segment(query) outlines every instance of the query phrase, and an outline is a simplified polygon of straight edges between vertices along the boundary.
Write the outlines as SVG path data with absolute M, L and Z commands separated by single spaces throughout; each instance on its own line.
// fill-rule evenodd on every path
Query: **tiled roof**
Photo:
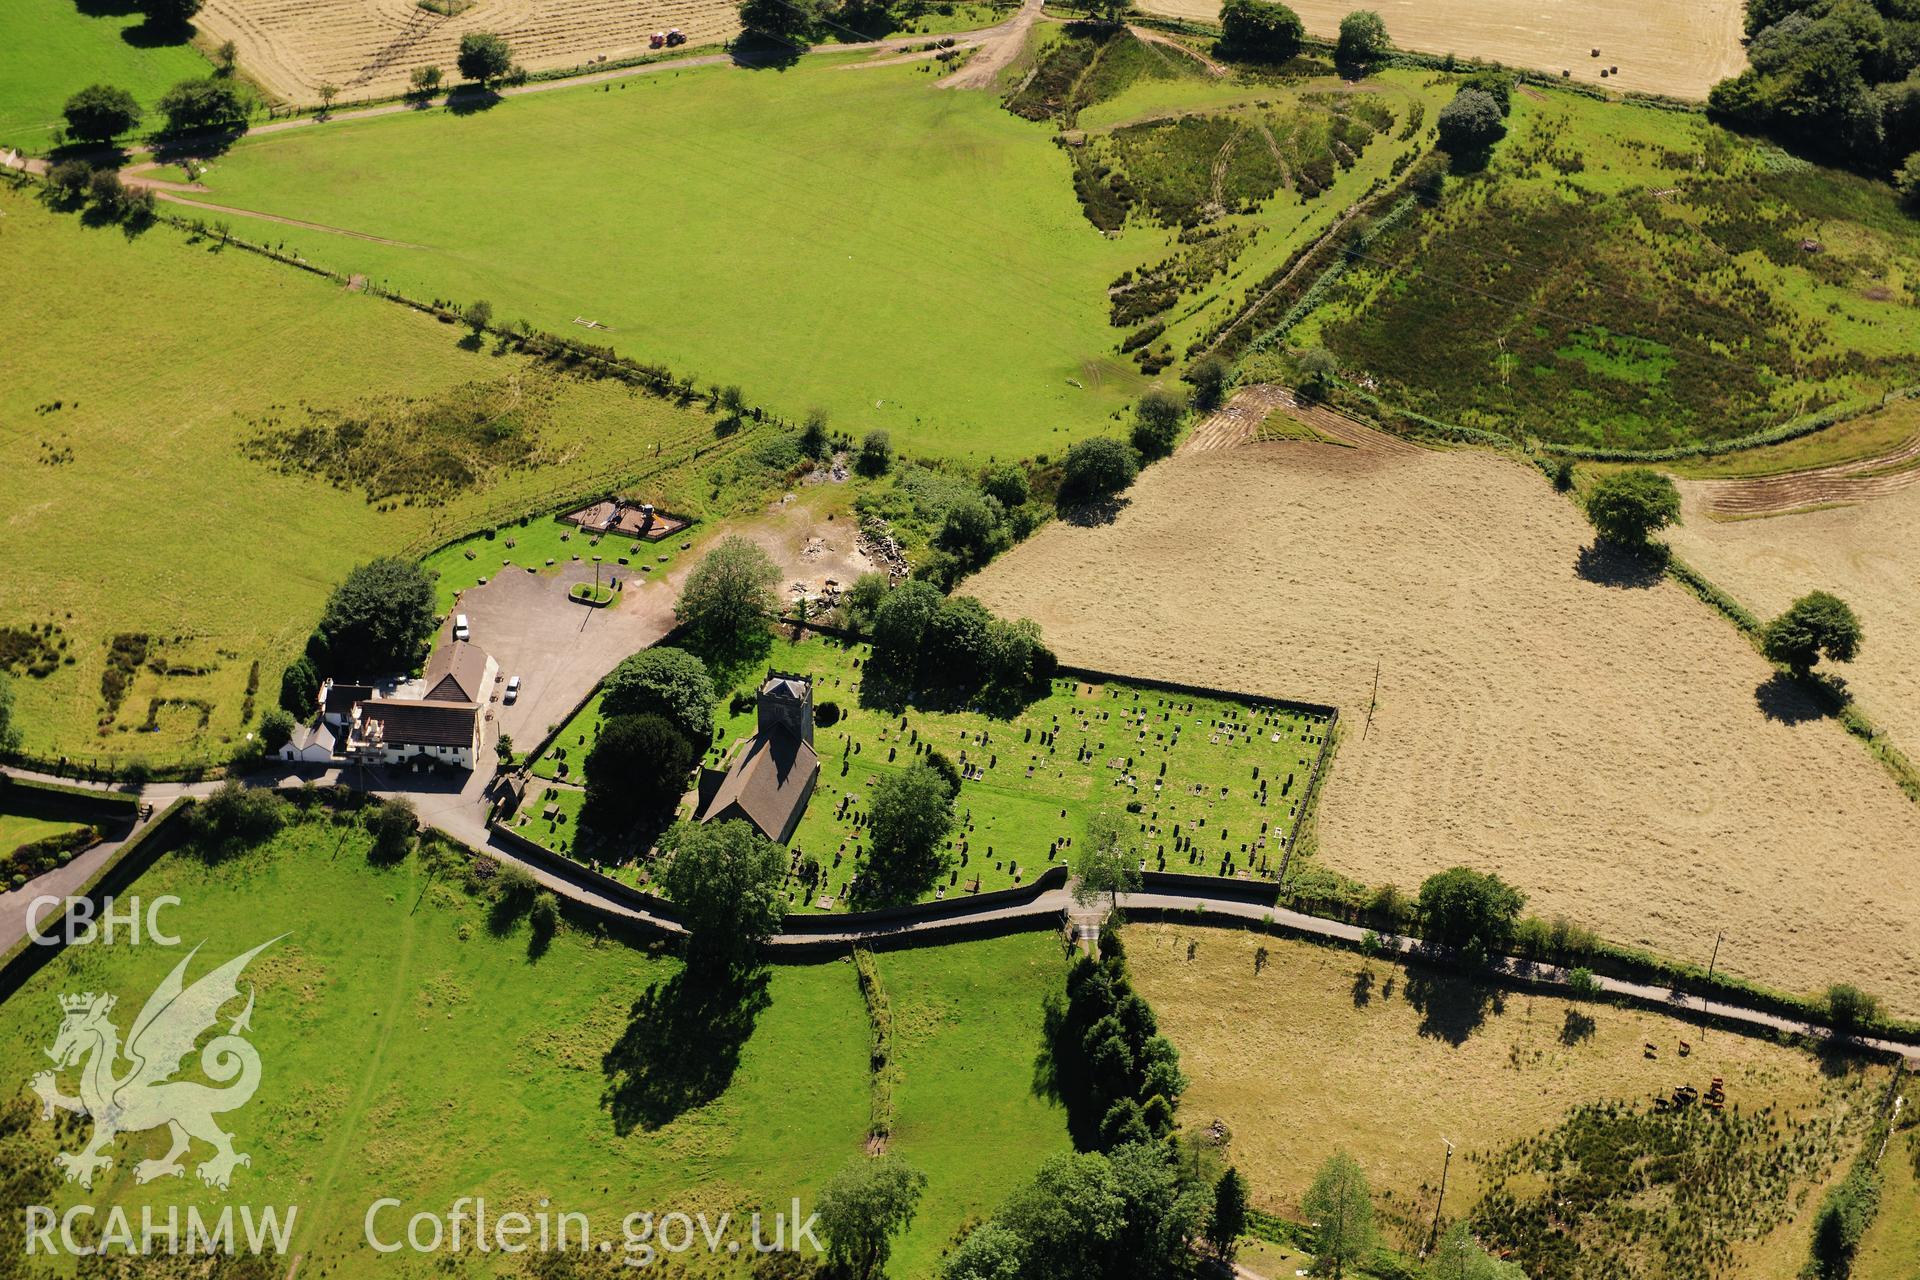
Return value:
M 427 666 L 424 678 L 424 700 L 447 702 L 481 702 L 487 693 L 482 687 L 488 655 L 474 643 L 449 640 L 437 648 Z
M 769 839 L 783 839 L 798 809 L 805 804 L 820 764 L 812 746 L 791 733 L 779 732 L 756 737 L 747 744 L 713 794 L 700 820 L 713 821 L 734 807 Z
M 471 702 L 403 699 L 383 699 L 362 703 L 359 739 L 370 743 L 376 741 L 373 726 L 380 726 L 378 740 L 386 746 L 439 746 L 472 747 L 475 735 L 475 721 L 479 708 Z

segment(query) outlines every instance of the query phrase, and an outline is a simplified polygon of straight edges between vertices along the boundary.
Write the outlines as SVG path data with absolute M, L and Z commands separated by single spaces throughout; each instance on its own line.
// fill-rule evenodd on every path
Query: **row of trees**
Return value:
M 867 677 L 877 683 L 870 694 L 931 697 L 950 702 L 984 701 L 1000 705 L 1021 705 L 1049 685 L 1058 663 L 1033 621 L 998 619 L 972 596 L 945 596 L 929 583 L 912 579 L 886 592 L 874 610 L 871 634 L 873 650 Z

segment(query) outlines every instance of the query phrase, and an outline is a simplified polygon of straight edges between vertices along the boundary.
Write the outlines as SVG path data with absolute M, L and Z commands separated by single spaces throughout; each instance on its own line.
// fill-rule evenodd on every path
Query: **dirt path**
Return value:
M 1693 481 L 1688 487 L 1698 494 L 1706 515 L 1738 518 L 1779 515 L 1823 506 L 1864 501 L 1893 494 L 1920 480 L 1920 434 L 1894 450 L 1879 456 L 1779 475 L 1741 479 Z
M 940 82 L 941 88 L 990 90 L 994 88 L 1000 73 L 1015 60 L 1024 49 L 1029 31 L 1042 14 L 1042 0 L 1025 0 L 1018 12 L 1006 22 L 986 31 L 970 33 L 980 38 L 978 50 L 964 68 Z
M 1229 68 L 1196 49 L 1177 40 L 1163 32 L 1139 26 L 1129 25 L 1128 30 L 1137 39 L 1147 44 L 1170 48 L 1202 65 L 1211 76 L 1224 77 L 1231 73 Z

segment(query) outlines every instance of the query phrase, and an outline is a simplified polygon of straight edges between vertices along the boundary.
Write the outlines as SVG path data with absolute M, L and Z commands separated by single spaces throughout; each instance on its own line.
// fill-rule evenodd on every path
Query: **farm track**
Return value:
M 961 34 L 977 39 L 977 51 L 962 69 L 938 82 L 940 88 L 993 90 L 1001 72 L 1013 63 L 1025 46 L 1028 33 L 1042 15 L 1042 0 L 1026 0 L 1012 18 L 992 28 Z
M 1200 454 L 1229 449 L 1256 442 L 1259 427 L 1275 410 L 1283 410 L 1334 443 L 1384 455 L 1404 455 L 1422 452 L 1419 446 L 1323 405 L 1302 403 L 1292 388 L 1268 383 L 1240 387 L 1226 405 L 1201 421 L 1178 449 L 1182 455 Z
M 1694 482 L 1709 515 L 1721 518 L 1750 518 L 1779 515 L 1832 504 L 1860 502 L 1898 492 L 1920 480 L 1920 434 L 1894 451 L 1874 457 L 1773 476 Z
M 1149 28 L 1129 25 L 1128 30 L 1135 38 L 1150 46 L 1159 46 L 1170 49 L 1199 63 L 1212 77 L 1224 77 L 1229 74 L 1229 68 L 1201 52 L 1162 32 Z

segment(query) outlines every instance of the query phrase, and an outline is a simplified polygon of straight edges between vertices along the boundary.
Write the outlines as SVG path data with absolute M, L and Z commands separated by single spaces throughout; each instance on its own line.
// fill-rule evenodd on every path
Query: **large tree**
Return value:
M 688 777 L 699 755 L 673 723 L 658 715 L 613 716 L 602 724 L 597 740 L 584 761 L 587 814 L 599 829 L 611 834 L 639 822 L 658 819 L 666 814 L 685 792 Z
M 1290 60 L 1299 53 L 1305 30 L 1298 15 L 1286 5 L 1268 0 L 1226 0 L 1221 9 L 1222 36 L 1221 51 L 1232 58 L 1276 63 Z
M 1526 897 L 1494 874 L 1478 872 L 1468 867 L 1455 867 L 1426 878 L 1417 899 L 1426 942 L 1459 950 L 1471 958 L 1486 959 L 1507 949 Z
M 165 30 L 177 30 L 186 26 L 202 7 L 202 0 L 143 0 L 142 7 L 152 25 Z
M 923 581 L 911 580 L 887 591 L 875 609 L 872 629 L 873 651 L 871 662 L 886 678 L 911 685 L 917 678 L 921 655 L 920 649 L 929 624 L 946 599 L 937 588 Z
M 1377 1243 L 1370 1192 L 1363 1172 L 1351 1155 L 1338 1150 L 1322 1164 L 1302 1201 L 1302 1209 L 1314 1223 L 1314 1254 L 1322 1265 L 1330 1266 L 1335 1280 L 1344 1275 L 1345 1269 L 1370 1253 Z
M 1463 88 L 1439 113 L 1437 118 L 1438 140 L 1442 148 L 1457 156 L 1483 152 L 1504 135 L 1505 127 L 1497 99 L 1478 88 Z
M 670 859 L 661 880 L 667 898 L 675 904 L 690 933 L 689 956 L 696 964 L 726 971 L 752 964 L 760 944 L 777 930 L 788 904 L 783 888 L 787 862 L 786 852 L 742 820 L 703 824 L 684 822 L 675 825 L 661 845 Z
M 1245 1233 L 1248 1223 L 1248 1202 L 1246 1182 L 1234 1167 L 1228 1167 L 1216 1182 L 1212 1209 L 1208 1219 L 1205 1237 L 1219 1259 L 1230 1264 L 1237 1251 L 1240 1236 Z
M 1125 814 L 1102 808 L 1090 818 L 1080 846 L 1075 852 L 1074 867 L 1076 878 L 1073 896 L 1085 906 L 1106 894 L 1112 908 L 1117 910 L 1117 893 L 1137 890 L 1141 884 L 1140 852 L 1136 826 Z
M 695 645 L 707 654 L 728 655 L 741 652 L 766 631 L 768 617 L 779 608 L 774 588 L 780 577 L 778 568 L 762 548 L 740 535 L 731 535 L 705 556 L 689 575 L 675 608 L 677 617 Z
M 1113 496 L 1132 484 L 1138 473 L 1139 457 L 1130 445 L 1113 437 L 1097 436 L 1077 442 L 1070 447 L 1063 461 L 1059 500 L 1064 505 L 1099 501 Z
M 741 26 L 748 32 L 792 49 L 804 48 L 813 35 L 814 28 L 820 19 L 823 7 L 819 0 L 741 0 L 738 9 Z
M 1390 51 L 1391 45 L 1384 21 L 1378 12 L 1371 10 L 1358 10 L 1350 13 L 1341 21 L 1336 49 L 1336 60 L 1345 67 L 1358 68 L 1372 64 Z
M 869 1280 L 882 1274 L 891 1249 L 892 1237 L 911 1225 L 927 1177 L 895 1154 L 874 1157 L 854 1156 L 822 1189 L 816 1206 L 829 1261 L 853 1280 Z
M 1186 413 L 1186 405 L 1182 398 L 1162 389 L 1154 388 L 1145 393 L 1135 406 L 1135 421 L 1130 442 L 1143 459 L 1157 459 L 1171 455 Z
M 169 133 L 184 133 L 197 131 L 244 129 L 252 107 L 243 89 L 231 79 L 210 77 L 177 83 L 158 99 L 157 107 L 165 119 L 165 130 Z
M 1022 1280 L 1025 1275 L 1026 1242 L 1019 1234 L 997 1223 L 987 1222 L 971 1230 L 953 1251 L 941 1261 L 937 1274 L 940 1280 Z
M 355 568 L 330 596 L 318 629 L 326 651 L 329 674 L 349 679 L 362 679 L 411 670 L 420 661 L 422 646 L 434 630 L 436 601 L 432 577 L 417 561 L 388 557 Z
M 712 736 L 716 693 L 706 665 L 696 655 L 673 646 L 658 646 L 636 653 L 621 662 L 603 681 L 601 693 L 603 715 L 657 714 L 667 719 L 703 752 Z
M 104 144 L 135 127 L 141 119 L 140 107 L 131 93 L 124 89 L 102 84 L 94 84 L 77 92 L 67 100 L 63 111 L 69 135 L 77 141 Z
M 868 830 L 871 846 L 862 874 L 862 896 L 881 902 L 911 901 L 929 888 L 945 866 L 943 843 L 954 822 L 954 790 L 948 778 L 934 766 L 922 760 L 905 769 L 883 774 L 872 789 Z
M 1844 601 L 1825 591 L 1816 591 L 1799 598 L 1783 613 L 1766 626 L 1762 635 L 1763 650 L 1769 659 L 1787 666 L 1797 675 L 1807 676 L 1822 655 L 1833 661 L 1852 662 L 1863 642 L 1863 631 L 1858 618 Z
M 511 52 L 508 43 L 499 35 L 487 32 L 468 32 L 460 38 L 456 64 L 461 76 L 478 83 L 484 88 L 493 81 L 505 76 L 511 67 Z
M 1601 477 L 1586 497 L 1585 507 L 1590 521 L 1602 539 L 1622 546 L 1635 547 L 1644 545 L 1651 533 L 1680 522 L 1681 508 L 1678 492 L 1671 479 L 1661 473 L 1645 467 L 1634 467 Z

